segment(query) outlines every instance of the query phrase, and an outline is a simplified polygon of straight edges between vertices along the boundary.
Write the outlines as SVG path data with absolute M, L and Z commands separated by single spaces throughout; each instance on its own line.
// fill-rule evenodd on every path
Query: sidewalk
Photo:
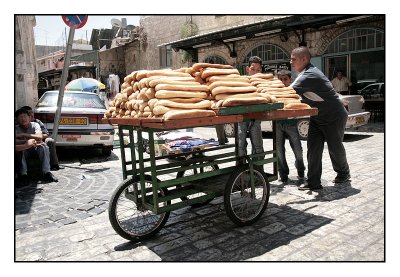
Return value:
M 259 221 L 250 226 L 236 227 L 226 215 L 222 197 L 213 200 L 210 204 L 197 208 L 186 207 L 172 212 L 164 228 L 152 239 L 138 243 L 129 242 L 115 233 L 108 220 L 108 203 L 113 190 L 122 180 L 122 175 L 118 149 L 108 158 L 82 156 L 77 160 L 62 160 L 63 169 L 54 173 L 59 179 L 59 183 L 43 184 L 39 183 L 34 187 L 18 191 L 15 201 L 15 261 L 22 261 L 385 261 L 384 199 L 384 133 L 357 132 L 345 136 L 345 145 L 352 174 L 352 182 L 336 185 L 330 182 L 335 176 L 326 149 L 323 158 L 323 190 L 316 192 L 299 191 L 294 181 L 284 185 L 278 181 L 271 182 L 271 195 L 267 210 Z M 294 156 L 288 155 L 291 179 L 295 181 Z M 264 149 L 270 149 L 272 144 L 270 139 L 264 139 Z M 201 127 L 202 132 L 210 131 Z M 303 149 L 307 148 L 304 140 Z

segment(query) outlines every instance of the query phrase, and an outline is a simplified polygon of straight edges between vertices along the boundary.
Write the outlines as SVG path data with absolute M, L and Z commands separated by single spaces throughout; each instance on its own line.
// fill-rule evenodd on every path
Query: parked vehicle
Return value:
M 385 84 L 382 82 L 378 83 L 371 84 L 365 87 L 361 90 L 360 89 L 359 94 L 363 96 L 365 99 L 378 98 L 384 98 L 385 94 Z
M 346 129 L 354 128 L 365 125 L 367 124 L 370 118 L 370 112 L 365 111 L 364 106 L 364 98 L 359 95 L 348 95 L 342 96 L 340 98 L 345 106 L 345 107 L 348 112 L 348 119 L 346 125 Z M 307 139 L 308 135 L 309 123 L 309 118 L 298 118 L 297 128 L 300 138 L 303 140 Z M 227 137 L 235 137 L 234 124 L 225 124 L 224 127 L 225 133 Z M 272 121 L 261 121 L 261 130 L 264 132 L 272 132 Z
M 80 147 L 86 146 L 95 147 L 101 147 L 103 155 L 109 156 L 113 150 L 114 130 L 113 126 L 102 122 L 106 108 L 98 95 L 89 92 L 65 91 L 63 101 L 57 138 L 56 142 L 57 146 Z M 47 91 L 42 96 L 34 109 L 35 117 L 43 122 L 51 134 L 53 130 L 53 125 L 58 99 L 58 91 Z
M 362 80 L 358 80 L 357 83 L 357 90 L 358 92 L 367 86 L 375 83 L 379 82 L 378 79 L 364 79 Z

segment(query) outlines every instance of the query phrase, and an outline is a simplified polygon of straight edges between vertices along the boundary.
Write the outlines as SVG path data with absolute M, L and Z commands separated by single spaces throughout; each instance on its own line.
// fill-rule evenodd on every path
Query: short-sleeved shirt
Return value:
M 42 123 L 39 119 L 35 119 L 34 122 L 38 123 L 41 129 L 43 135 L 44 134 L 49 135 L 49 132 L 43 123 L 43 121 Z
M 338 118 L 347 117 L 347 112 L 328 78 L 317 68 L 310 63 L 298 76 L 290 86 L 302 97 L 302 101 L 319 110 L 318 115 L 310 117 L 310 119 L 315 121 L 322 125 L 337 120 Z
M 23 129 L 18 125 L 15 126 L 15 130 L 16 134 L 24 133 L 31 134 L 42 134 L 42 132 L 39 124 L 35 122 L 30 122 L 30 124 L 27 129 Z

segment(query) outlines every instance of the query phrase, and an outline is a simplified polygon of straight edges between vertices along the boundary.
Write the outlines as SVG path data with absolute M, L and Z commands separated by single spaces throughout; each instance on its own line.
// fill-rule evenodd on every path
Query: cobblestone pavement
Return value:
M 384 133 L 368 132 L 346 133 L 344 142 L 352 175 L 352 182 L 334 185 L 331 181 L 335 176 L 326 148 L 323 157 L 323 190 L 316 192 L 298 191 L 295 179 L 294 157 L 287 142 L 287 156 L 291 171 L 290 182 L 285 185 L 278 181 L 271 182 L 271 195 L 267 210 L 255 224 L 238 228 L 225 214 L 222 196 L 215 199 L 209 204 L 198 208 L 187 207 L 172 212 L 166 224 L 156 236 L 146 241 L 133 243 L 117 235 L 109 223 L 107 210 L 111 194 L 122 180 L 119 148 L 108 158 L 74 155 L 61 159 L 63 169 L 53 173 L 60 179 L 58 183 L 44 184 L 37 182 L 29 188 L 15 191 L 15 261 L 385 261 L 384 164 Z M 196 128 L 195 132 L 216 135 L 213 128 Z M 264 149 L 272 149 L 271 139 L 264 137 Z M 307 143 L 303 140 L 304 156 Z

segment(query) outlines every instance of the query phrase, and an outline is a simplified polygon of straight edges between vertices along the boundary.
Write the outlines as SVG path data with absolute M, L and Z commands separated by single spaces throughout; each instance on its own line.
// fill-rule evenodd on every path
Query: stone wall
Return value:
M 118 47 L 103 51 L 99 51 L 99 62 L 100 70 L 99 70 L 101 77 L 102 80 L 107 77 L 108 77 L 109 74 L 116 74 L 123 78 L 125 75 L 126 77 L 125 59 L 125 48 L 123 47 Z
M 160 68 L 160 54 L 158 45 L 174 41 L 181 39 L 180 35 L 180 31 L 185 22 L 192 22 L 196 24 L 198 28 L 198 34 L 202 34 L 232 27 L 245 24 L 249 24 L 279 16 L 265 16 L 261 15 L 249 16 L 234 15 L 220 16 L 148 16 L 142 17 L 140 27 L 142 28 L 145 35 L 147 45 L 140 44 L 140 63 L 137 68 L 144 69 L 156 69 Z M 252 49 L 263 44 L 273 44 L 279 46 L 290 55 L 292 49 L 298 46 L 301 39 L 301 34 L 298 30 L 296 35 L 294 31 L 287 33 L 288 40 L 284 42 L 280 39 L 279 35 L 273 35 L 241 41 L 235 42 L 236 58 L 231 58 L 228 48 L 224 45 L 204 47 L 198 49 L 198 61 L 202 63 L 207 56 L 217 55 L 223 58 L 231 65 L 238 66 Z M 362 23 L 358 23 L 347 25 L 336 25 L 328 28 L 312 29 L 306 29 L 305 40 L 311 52 L 312 56 L 319 56 L 323 55 L 329 45 L 337 36 L 346 31 L 355 28 L 375 28 L 384 29 L 384 20 L 377 20 L 377 17 L 372 17 Z M 172 50 L 172 68 L 176 68 L 190 66 L 190 62 L 182 63 L 181 58 L 182 54 L 181 51 L 176 52 Z M 231 47 L 232 43 L 228 43 Z
M 140 43 L 140 63 L 139 68 L 144 69 L 156 69 L 160 68 L 160 55 L 158 45 L 182 39 L 181 38 L 181 27 L 187 22 L 191 22 L 196 24 L 198 28 L 198 34 L 202 34 L 219 30 L 239 25 L 255 23 L 261 20 L 269 19 L 277 16 L 238 16 L 234 15 L 222 16 L 188 16 L 184 15 L 180 16 L 146 16 L 141 18 L 140 27 L 142 28 L 147 45 Z M 207 51 L 211 51 L 208 55 L 216 54 L 224 58 L 230 63 L 234 64 L 236 60 L 229 57 L 229 50 L 224 46 L 208 48 L 199 49 L 199 61 L 203 61 L 205 57 L 203 52 Z M 182 51 L 172 51 L 172 68 L 186 67 L 191 65 L 190 61 L 188 62 L 182 62 Z
M 140 36 L 141 40 L 139 52 L 140 58 L 140 64 L 138 65 L 139 69 L 147 69 L 151 70 L 160 68 L 160 54 L 158 45 L 180 39 L 180 28 L 186 21 L 187 16 L 147 16 L 141 18 L 140 23 L 141 34 Z M 180 54 L 173 51 L 173 68 L 180 64 Z
M 34 42 L 34 36 L 33 27 L 36 25 L 35 16 L 15 16 L 15 72 L 16 76 L 15 81 L 15 110 L 24 105 L 35 106 L 38 101 L 38 93 L 37 89 L 38 79 L 38 74 L 36 66 L 36 52 Z
M 140 55 L 139 48 L 139 44 L 138 40 L 128 44 L 124 46 L 125 64 L 125 71 L 126 75 L 130 74 L 132 71 L 139 70 L 139 63 Z

